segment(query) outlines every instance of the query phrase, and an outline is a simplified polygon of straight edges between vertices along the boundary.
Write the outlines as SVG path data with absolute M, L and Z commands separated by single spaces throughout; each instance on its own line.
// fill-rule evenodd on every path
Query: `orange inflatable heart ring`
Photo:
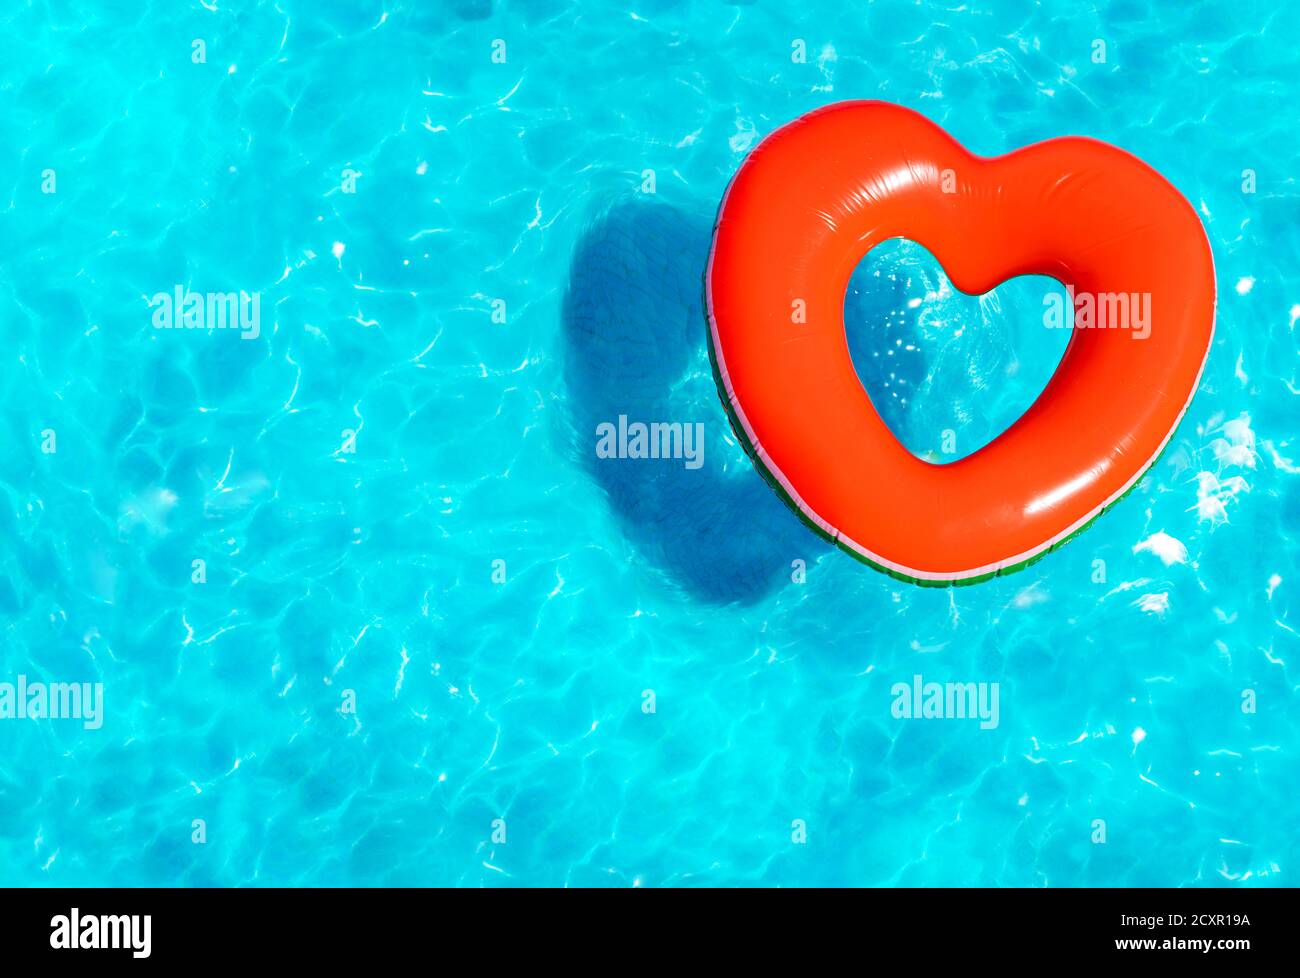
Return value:
M 749 155 L 732 181 L 718 214 L 706 281 L 711 355 L 719 389 L 737 434 L 772 485 L 813 529 L 878 570 L 925 586 L 972 583 L 1022 568 L 1068 540 L 1131 489 L 1163 450 L 1194 394 L 1210 347 L 1216 303 L 1212 254 L 1200 221 L 1189 203 L 1157 172 L 1118 148 L 1088 138 L 1058 138 L 993 158 L 975 157 L 920 114 L 883 102 L 843 102 L 814 111 L 768 136 Z M 843 306 L 850 275 L 872 246 L 899 236 L 928 248 L 962 292 L 980 295 L 1015 275 L 1050 275 L 1074 291 L 1074 329 L 1060 364 L 1043 393 L 1020 419 L 981 451 L 940 466 L 912 456 L 883 422 L 857 378 L 844 332 Z

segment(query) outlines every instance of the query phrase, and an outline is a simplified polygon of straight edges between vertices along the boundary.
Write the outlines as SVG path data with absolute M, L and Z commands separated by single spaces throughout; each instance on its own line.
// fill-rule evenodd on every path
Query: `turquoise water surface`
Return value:
M 1300 204 L 1296 74 L 1300 8 L 1264 0 L 1060 2 L 563 3 L 48 0 L 0 9 L 0 373 L 5 439 L 0 472 L 0 682 L 103 683 L 102 726 L 69 719 L 0 719 L 0 883 L 33 885 L 1295 885 L 1300 878 L 1300 440 Z M 1066 133 L 1095 136 L 1132 151 L 1165 174 L 1201 214 L 1216 256 L 1218 327 L 1200 390 L 1165 454 L 1130 496 L 1064 549 L 1016 575 L 967 588 L 931 591 L 892 581 L 819 542 L 767 488 L 731 435 L 709 371 L 700 287 L 712 221 L 727 181 L 759 138 L 806 111 L 842 98 L 884 98 L 919 110 L 983 155 Z M 1042 282 L 1017 280 L 980 299 L 953 294 L 936 262 L 916 245 L 890 243 L 866 258 L 845 301 L 850 344 L 864 384 L 900 437 L 916 453 L 975 450 L 1012 422 L 1048 380 L 1065 338 L 1041 327 Z M 894 719 L 891 686 L 914 677 L 1000 684 L 999 725 Z M 595 428 L 619 418 L 703 424 L 702 463 L 597 458 Z M 155 329 L 154 295 L 255 292 L 259 329 Z

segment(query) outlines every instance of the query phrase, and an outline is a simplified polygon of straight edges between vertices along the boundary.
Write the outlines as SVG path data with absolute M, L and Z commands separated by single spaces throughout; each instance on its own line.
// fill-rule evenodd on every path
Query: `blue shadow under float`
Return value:
M 694 597 L 720 603 L 755 601 L 791 576 L 793 560 L 813 561 L 827 549 L 774 494 L 737 445 L 719 401 L 707 357 L 703 281 L 711 239 L 711 215 L 703 208 L 689 210 L 643 198 L 617 201 L 595 219 L 575 248 L 561 315 L 576 453 L 606 494 L 626 534 L 636 547 Z M 882 295 L 878 284 L 868 285 L 860 269 L 850 288 L 846 321 L 856 366 L 868 392 L 886 392 L 890 373 L 903 370 L 917 382 L 925 375 L 920 353 L 903 362 L 870 357 L 870 348 L 894 338 L 871 324 L 885 324 L 898 296 Z M 598 425 L 617 424 L 621 415 L 629 422 L 703 423 L 703 465 L 689 469 L 682 458 L 598 458 L 595 450 Z M 894 397 L 877 397 L 883 418 L 898 431 L 907 409 Z

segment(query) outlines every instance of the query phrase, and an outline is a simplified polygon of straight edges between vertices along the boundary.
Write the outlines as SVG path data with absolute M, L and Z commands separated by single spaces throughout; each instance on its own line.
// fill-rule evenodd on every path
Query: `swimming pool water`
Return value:
M 1294 47 L 1300 8 L 1261 1 L 734 3 L 121 2 L 59 0 L 1 12 L 0 362 L 7 450 L 0 454 L 0 681 L 103 682 L 105 721 L 0 720 L 0 882 L 37 885 L 1294 885 L 1300 872 L 1298 391 L 1300 215 Z M 1078 539 L 1022 573 L 969 588 L 930 591 L 891 581 L 816 540 L 763 484 L 728 431 L 705 356 L 701 277 L 717 202 L 745 153 L 776 126 L 829 101 L 868 96 L 915 107 L 983 155 L 1066 133 L 1099 137 L 1133 152 L 1165 174 L 1202 215 L 1216 256 L 1218 329 L 1200 390 L 1164 456 L 1134 492 Z M 1012 422 L 1047 381 L 1065 338 L 1041 327 L 1041 283 L 1014 280 L 983 299 L 951 293 L 937 264 L 915 245 L 893 242 L 865 259 L 845 301 L 850 344 L 865 386 L 911 450 L 971 452 Z M 914 677 L 1000 684 L 1000 724 L 894 719 L 890 688 Z M 618 419 L 703 423 L 704 462 L 597 459 L 594 426 Z M 149 298 L 176 289 L 259 294 L 261 333 L 154 328 Z

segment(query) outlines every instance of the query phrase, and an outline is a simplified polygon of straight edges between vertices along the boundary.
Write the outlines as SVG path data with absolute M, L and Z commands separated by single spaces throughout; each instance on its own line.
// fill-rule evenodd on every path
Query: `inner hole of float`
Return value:
M 880 243 L 861 260 L 851 278 L 844 301 L 844 321 L 853 366 L 872 403 L 899 440 L 915 456 L 939 464 L 950 463 L 980 450 L 1015 422 L 1039 396 L 1059 364 L 1072 330 L 1058 326 L 1066 294 L 1061 282 L 1047 276 L 1018 276 L 979 296 L 968 295 L 955 288 L 934 256 L 920 244 L 900 237 Z

